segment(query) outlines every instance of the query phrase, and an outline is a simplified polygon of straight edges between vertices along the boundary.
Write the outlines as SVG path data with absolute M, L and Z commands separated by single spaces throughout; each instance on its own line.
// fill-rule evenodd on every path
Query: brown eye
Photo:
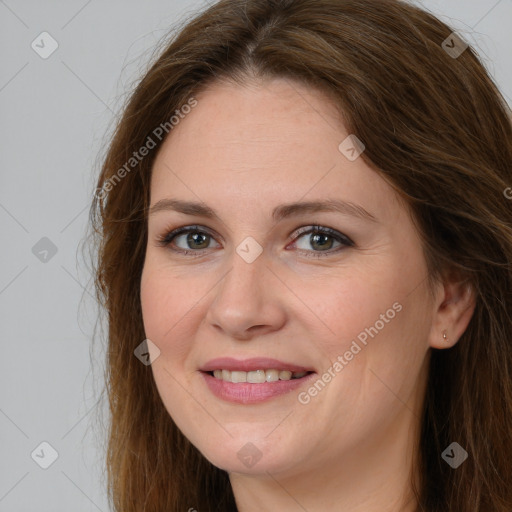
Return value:
M 337 253 L 347 247 L 350 247 L 354 245 L 351 239 L 339 232 L 330 228 L 318 226 L 311 226 L 313 227 L 308 227 L 299 232 L 299 236 L 294 240 L 297 240 L 304 238 L 306 247 L 299 247 L 298 249 L 307 253 L 312 253 L 307 256 L 318 257 L 327 256 L 334 253 Z M 336 248 L 331 250 L 336 242 L 340 245 Z M 309 238 L 305 236 L 309 234 Z M 296 246 L 296 241 L 294 243 Z
M 202 249 L 207 248 L 210 238 L 211 237 L 207 234 L 196 232 L 186 232 L 185 242 L 190 248 L 195 249 Z
M 213 239 L 211 234 L 195 226 L 190 226 L 192 227 L 179 228 L 168 233 L 163 236 L 158 238 L 158 245 L 165 247 L 175 245 L 170 249 L 187 254 L 195 252 L 201 253 L 200 252 L 209 248 L 209 244 Z M 182 246 L 178 245 L 179 242 Z

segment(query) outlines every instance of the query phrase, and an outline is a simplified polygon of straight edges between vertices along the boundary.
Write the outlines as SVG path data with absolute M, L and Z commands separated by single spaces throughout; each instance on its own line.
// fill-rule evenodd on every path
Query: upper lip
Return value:
M 250 371 L 271 369 L 284 370 L 295 372 L 300 372 L 315 371 L 312 369 L 307 367 L 270 358 L 261 357 L 245 359 L 244 360 L 227 357 L 222 357 L 220 358 L 216 358 L 209 361 L 199 368 L 200 370 L 206 372 L 222 369 L 233 371 Z

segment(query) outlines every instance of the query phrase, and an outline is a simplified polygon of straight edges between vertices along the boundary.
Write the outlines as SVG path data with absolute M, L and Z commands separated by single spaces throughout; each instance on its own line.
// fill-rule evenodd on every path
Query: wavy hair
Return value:
M 169 127 L 169 118 L 195 95 L 216 80 L 230 80 L 241 85 L 250 78 L 286 78 L 330 94 L 349 133 L 355 134 L 367 146 L 361 157 L 398 192 L 410 208 L 422 240 L 431 283 L 454 271 L 473 286 L 477 304 L 468 328 L 452 349 L 432 351 L 415 467 L 419 468 L 420 485 L 411 484 L 422 512 L 510 512 L 512 508 L 512 204 L 504 191 L 512 185 L 512 127 L 505 101 L 471 45 L 455 58 L 447 52 L 445 40 L 455 45 L 451 28 L 432 14 L 399 0 L 222 0 L 196 14 L 168 40 L 126 101 L 104 158 L 90 212 L 95 252 L 94 273 L 97 298 L 108 322 L 105 385 L 109 406 L 107 462 L 109 500 L 117 512 L 168 512 L 189 510 L 230 512 L 237 510 L 227 473 L 209 463 L 178 429 L 161 402 L 150 368 L 134 358 L 134 350 L 145 338 L 140 300 L 140 281 L 145 257 L 151 169 L 158 150 L 165 138 L 154 137 L 157 126 Z M 440 453 L 455 440 L 470 454 L 467 460 L 455 470 L 443 461 Z M 150 138 L 155 145 L 144 158 L 126 165 Z

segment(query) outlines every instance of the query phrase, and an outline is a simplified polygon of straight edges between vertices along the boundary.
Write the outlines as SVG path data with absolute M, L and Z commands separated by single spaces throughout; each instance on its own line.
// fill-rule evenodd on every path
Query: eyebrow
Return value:
M 340 200 L 331 199 L 323 201 L 299 202 L 284 204 L 275 207 L 272 213 L 273 222 L 278 222 L 283 219 L 294 216 L 307 213 L 324 212 L 335 212 L 373 222 L 378 222 L 374 215 L 369 212 L 359 205 L 349 202 Z M 219 215 L 211 208 L 203 203 L 168 198 L 157 201 L 149 210 L 149 216 L 162 211 L 174 211 L 188 215 L 195 216 L 200 216 L 221 221 Z

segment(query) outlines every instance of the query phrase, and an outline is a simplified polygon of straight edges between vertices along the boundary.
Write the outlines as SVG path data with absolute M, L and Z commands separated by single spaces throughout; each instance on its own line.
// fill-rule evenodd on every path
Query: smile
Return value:
M 300 365 L 267 358 L 237 359 L 225 357 L 212 360 L 200 367 L 199 369 L 209 391 L 216 397 L 228 402 L 240 404 L 252 404 L 269 400 L 289 393 L 313 378 L 317 375 L 313 369 Z
M 270 369 L 266 370 L 261 369 L 249 372 L 236 370 L 232 371 L 224 369 L 220 369 L 210 372 L 216 379 L 220 379 L 227 382 L 236 383 L 245 383 L 258 384 L 268 382 L 287 381 L 304 377 L 308 372 L 304 371 L 300 372 L 294 372 L 287 370 Z

